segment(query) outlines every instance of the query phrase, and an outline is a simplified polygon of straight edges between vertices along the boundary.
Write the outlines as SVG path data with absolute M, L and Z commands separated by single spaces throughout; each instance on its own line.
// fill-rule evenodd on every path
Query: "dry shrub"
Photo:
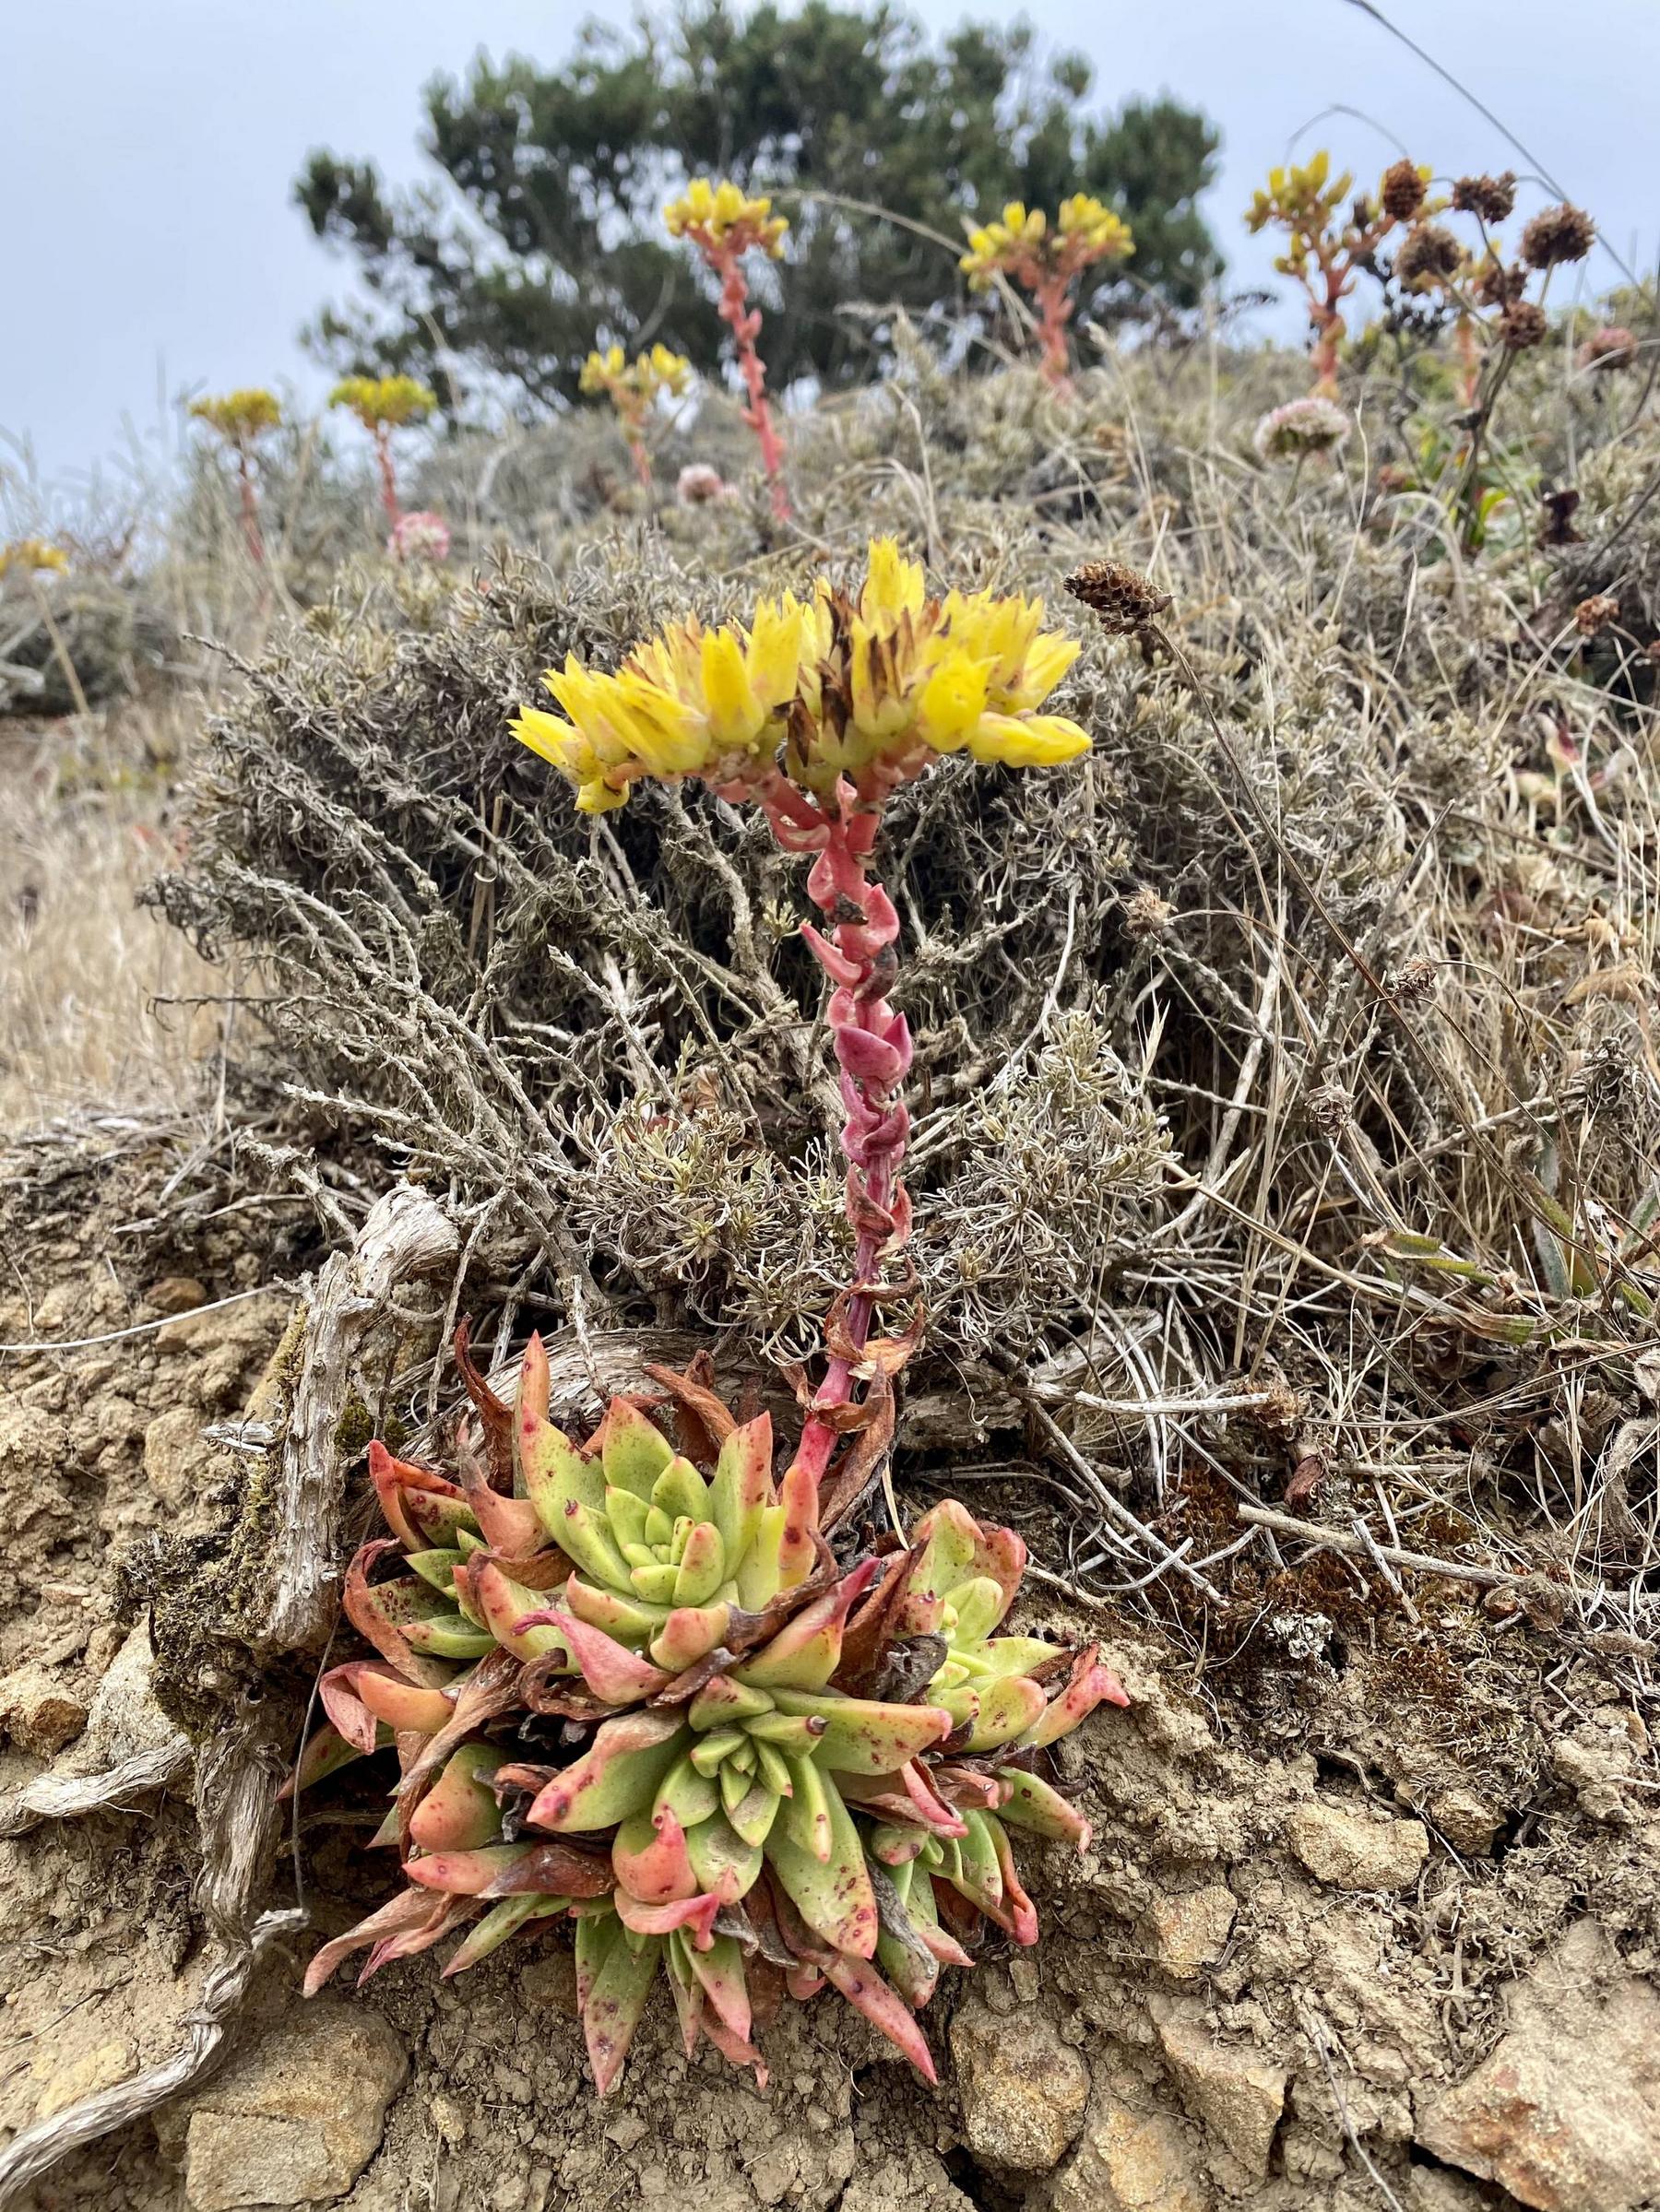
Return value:
M 1229 1374 L 1290 1378 L 1254 1479 L 1290 1473 L 1300 1407 L 1333 1469 L 1398 1470 L 1402 1542 L 1444 1485 L 1413 1474 L 1415 1439 L 1464 1403 L 1471 1434 L 1561 1559 L 1599 1543 L 1583 1501 L 1603 1481 L 1594 1454 L 1564 1474 L 1519 1433 L 1558 1394 L 1559 1343 L 1595 1339 L 1604 1379 L 1627 1405 L 1658 1278 L 1642 1230 L 1654 1091 L 1649 688 L 1636 645 L 1547 627 L 1574 551 L 1519 545 L 1468 565 L 1420 500 L 1382 497 L 1358 468 L 1266 473 L 1248 447 L 1274 365 L 1193 353 L 1111 361 L 1060 397 L 1025 373 L 969 384 L 911 361 L 895 387 L 828 408 L 797 434 L 800 538 L 780 547 L 752 505 L 700 515 L 697 537 L 617 515 L 574 524 L 543 562 L 505 556 L 475 586 L 359 578 L 266 657 L 202 760 L 191 867 L 161 896 L 209 950 L 237 942 L 265 961 L 277 986 L 266 1008 L 298 1091 L 337 1130 L 455 1191 L 499 1281 L 582 1320 L 688 1318 L 771 1353 L 801 1347 L 836 1270 L 818 985 L 793 938 L 802 888 L 756 828 L 703 793 L 645 788 L 622 813 L 586 822 L 504 727 L 543 668 L 571 650 L 606 665 L 667 616 L 741 614 L 759 590 L 851 572 L 869 530 L 895 530 L 949 583 L 1041 592 L 1085 645 L 1059 704 L 1096 736 L 1082 769 L 1018 778 L 950 761 L 892 806 L 886 867 L 906 930 L 900 995 L 917 1033 L 916 1249 L 936 1362 L 988 1348 L 1164 1392 Z M 1103 639 L 1058 588 L 1078 560 L 1109 551 L 1173 594 L 1169 647 Z M 1616 526 L 1627 473 L 1587 469 L 1587 540 Z M 1201 1435 L 1179 1417 L 1157 1431 L 1155 1476 Z

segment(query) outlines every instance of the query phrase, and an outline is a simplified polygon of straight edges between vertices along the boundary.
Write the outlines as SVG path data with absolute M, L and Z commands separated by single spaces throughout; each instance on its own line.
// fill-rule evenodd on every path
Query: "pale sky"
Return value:
M 349 283 L 348 266 L 320 247 L 289 197 L 291 181 L 312 146 L 374 159 L 396 181 L 433 173 L 417 148 L 421 87 L 435 70 L 461 71 L 478 48 L 556 63 L 584 16 L 626 19 L 633 8 L 544 0 L 0 0 L 0 205 L 7 209 L 4 326 L 0 326 L 0 432 L 31 441 L 42 477 L 66 484 L 136 436 L 159 445 L 177 433 L 169 409 L 180 392 L 278 383 L 314 404 L 326 379 L 297 344 L 299 325 Z M 1088 53 L 1104 101 L 1168 90 L 1206 111 L 1223 130 L 1222 180 L 1207 208 L 1235 285 L 1275 283 L 1263 243 L 1245 237 L 1238 215 L 1269 164 L 1323 143 L 1366 178 L 1404 149 L 1444 173 L 1528 165 L 1476 112 L 1347 0 L 1048 0 L 1030 10 L 1046 42 Z M 1660 233 L 1653 106 L 1660 77 L 1660 0 L 1604 0 L 1582 9 L 1553 0 L 1379 0 L 1393 23 L 1473 87 L 1636 266 L 1653 266 Z M 1002 18 L 1011 11 L 923 0 L 918 12 L 938 30 L 970 12 Z M 1596 283 L 1616 275 L 1599 257 Z

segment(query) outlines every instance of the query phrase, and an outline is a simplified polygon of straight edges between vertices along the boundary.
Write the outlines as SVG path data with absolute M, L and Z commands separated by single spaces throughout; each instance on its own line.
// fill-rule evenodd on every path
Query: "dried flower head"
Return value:
M 903 557 L 891 538 L 871 542 L 867 580 L 856 600 L 821 582 L 812 597 L 761 601 L 750 624 L 705 629 L 694 617 L 634 647 L 615 674 L 593 674 L 573 657 L 543 680 L 568 719 L 528 707 L 512 725 L 517 737 L 575 781 L 583 811 L 621 807 L 635 779 L 700 776 L 727 797 L 754 798 L 784 778 L 804 791 L 827 794 L 844 775 L 861 794 L 891 789 L 922 773 L 941 754 L 966 750 L 978 760 L 1021 767 L 1059 763 L 1088 750 L 1088 735 L 1072 720 L 1037 711 L 1078 655 L 1075 642 L 1042 629 L 1043 602 L 982 592 L 930 598 L 920 565 Z
M 1306 1103 L 1310 1121 L 1323 1133 L 1335 1135 L 1347 1127 L 1352 1118 L 1354 1102 L 1351 1094 L 1340 1083 L 1327 1080 L 1309 1092 Z
M 1085 562 L 1063 581 L 1068 593 L 1096 612 L 1109 634 L 1140 634 L 1172 607 L 1172 596 L 1159 591 L 1150 580 L 1125 564 L 1109 559 Z
M 13 541 L 0 548 L 0 578 L 9 574 L 66 573 L 70 566 L 68 555 L 59 547 L 36 536 Z
M 1494 225 L 1504 222 L 1513 210 L 1516 194 L 1516 176 L 1508 171 L 1496 176 L 1487 173 L 1459 177 L 1453 183 L 1451 204 L 1455 211 L 1475 214 L 1484 224 Z
M 788 219 L 772 216 L 770 197 L 746 195 L 738 185 L 729 180 L 715 183 L 702 177 L 692 180 L 682 196 L 666 204 L 662 219 L 672 237 L 687 237 L 706 252 L 741 254 L 757 248 L 775 259 L 782 257 Z
M 202 396 L 192 403 L 189 411 L 192 418 L 203 420 L 232 444 L 249 444 L 281 424 L 282 411 L 279 398 L 264 387 L 236 389 L 220 396 Z
M 1521 245 L 1522 258 L 1531 266 L 1540 270 L 1586 258 L 1595 239 L 1595 224 L 1585 212 L 1566 202 L 1544 209 L 1529 220 L 1523 232 Z
M 1587 371 L 1608 371 L 1629 366 L 1636 358 L 1637 342 L 1633 333 L 1625 325 L 1605 325 L 1594 332 L 1580 347 L 1576 357 L 1579 367 Z
M 1607 594 L 1596 594 L 1581 600 L 1574 609 L 1574 619 L 1579 631 L 1587 637 L 1597 635 L 1618 620 L 1620 609 L 1618 598 Z
M 1402 1004 L 1411 1006 L 1421 1004 L 1433 997 L 1437 987 L 1439 973 L 1436 962 L 1422 955 L 1413 955 L 1389 972 L 1385 977 L 1385 988 L 1391 998 Z
M 676 483 L 677 501 L 683 506 L 696 506 L 723 501 L 732 497 L 732 488 L 723 478 L 717 468 L 707 463 L 689 463 L 681 469 Z
M 1465 249 L 1456 236 L 1442 224 L 1420 221 L 1411 229 L 1394 254 L 1393 270 L 1398 281 L 1410 289 L 1422 289 L 1455 277 L 1466 264 Z
M 1378 198 L 1383 210 L 1396 221 L 1408 221 L 1417 215 L 1425 200 L 1429 176 L 1429 171 L 1419 167 L 1407 159 L 1401 159 L 1384 172 Z
M 431 511 L 417 511 L 401 515 L 389 535 L 386 549 L 390 557 L 403 564 L 439 563 L 447 558 L 452 543 L 449 526 L 440 515 Z
M 370 431 L 401 428 L 424 419 L 437 405 L 436 394 L 417 380 L 403 374 L 381 379 L 354 374 L 338 382 L 329 395 L 329 406 L 346 408 Z
M 1168 929 L 1175 911 L 1173 905 L 1156 892 L 1151 885 L 1143 884 L 1123 903 L 1122 924 L 1126 935 L 1134 942 L 1144 942 L 1163 935 Z
M 1334 402 L 1318 394 L 1294 399 L 1263 415 L 1256 425 L 1251 444 L 1263 461 L 1299 460 L 1305 456 L 1334 452 L 1346 440 L 1352 428 L 1351 418 Z
M 1512 351 L 1529 349 L 1542 344 L 1548 336 L 1548 319 L 1545 310 L 1536 302 L 1522 299 L 1511 302 L 1500 315 L 1498 327 L 1500 343 Z

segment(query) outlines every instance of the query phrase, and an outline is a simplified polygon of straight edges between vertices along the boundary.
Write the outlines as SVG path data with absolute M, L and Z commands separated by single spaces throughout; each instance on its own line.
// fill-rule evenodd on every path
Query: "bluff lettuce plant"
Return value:
M 391 442 L 393 432 L 421 422 L 437 405 L 436 395 L 428 387 L 407 374 L 380 378 L 352 374 L 337 383 L 330 395 L 329 406 L 343 408 L 353 414 L 373 437 L 384 505 L 390 531 L 396 531 L 402 516 Z
M 1067 326 L 1073 310 L 1073 284 L 1088 269 L 1103 262 L 1124 258 L 1134 251 L 1132 230 L 1118 215 L 1090 195 L 1077 194 L 1063 201 L 1052 224 L 1044 210 L 1012 201 L 996 221 L 970 230 L 968 250 L 959 261 L 972 290 L 986 291 L 1000 274 L 1014 280 L 1032 295 L 1038 310 L 1038 329 L 1042 373 L 1056 386 L 1066 384 L 1068 370 Z
M 190 416 L 207 423 L 233 455 L 237 471 L 242 525 L 248 553 L 256 565 L 264 566 L 266 559 L 255 472 L 256 452 L 261 440 L 282 424 L 281 402 L 267 388 L 240 388 L 221 396 L 203 396 L 191 403 Z
M 1329 152 L 1322 148 L 1306 163 L 1271 170 L 1266 187 L 1255 193 L 1244 219 L 1252 234 L 1272 227 L 1285 233 L 1286 243 L 1274 266 L 1295 279 L 1305 294 L 1312 334 L 1311 361 L 1315 396 L 1335 397 L 1339 348 L 1346 330 L 1343 306 L 1363 270 L 1375 269 L 1378 249 L 1398 226 L 1434 212 L 1427 196 L 1429 172 L 1403 159 L 1385 172 L 1376 195 L 1358 195 L 1349 202 L 1353 172 L 1332 173 Z
M 720 285 L 717 312 L 732 333 L 735 359 L 748 398 L 743 419 L 758 438 L 776 518 L 788 521 L 791 509 L 783 476 L 783 451 L 773 421 L 765 384 L 765 365 L 755 346 L 762 324 L 760 310 L 750 307 L 744 257 L 757 250 L 775 261 L 782 257 L 788 219 L 771 215 L 771 199 L 746 195 L 735 183 L 697 178 L 689 184 L 685 194 L 664 207 L 664 222 L 671 236 L 689 239 Z
M 749 628 L 677 624 L 605 676 L 569 663 L 549 684 L 570 720 L 527 709 L 515 728 L 570 776 L 588 811 L 622 805 L 640 776 L 700 776 L 729 801 L 758 804 L 787 849 L 813 854 L 808 889 L 830 927 L 803 932 L 833 982 L 829 1017 L 841 1078 L 855 1278 L 829 1316 L 823 1380 L 801 1384 L 803 1433 L 779 1472 L 768 1417 L 739 1423 L 699 1375 L 650 1369 L 663 1398 L 618 1397 L 583 1444 L 551 1423 L 547 1358 L 532 1337 L 510 1411 L 461 1354 L 480 1431 L 459 1436 L 454 1479 L 371 1447 L 371 1473 L 391 1535 L 363 1546 L 346 1577 L 345 1611 L 379 1656 L 335 1667 L 321 1687 L 328 1722 L 308 1747 L 297 1780 L 309 1782 L 358 1754 L 395 1747 L 401 1775 L 379 1841 L 397 1849 L 407 1887 L 314 1958 L 308 1990 L 365 1946 L 364 1973 L 466 1929 L 445 1972 L 469 1967 L 530 1921 L 575 1921 L 578 2000 L 597 2085 L 611 2088 L 659 1969 L 667 1974 L 689 2053 L 702 2036 L 765 2079 L 754 2037 L 783 2004 L 833 1986 L 933 2079 L 916 2010 L 990 1922 L 1027 1945 L 1038 1930 L 1013 1854 L 1011 1828 L 1085 1843 L 1088 1827 L 1045 1773 L 1049 1747 L 1103 1701 L 1128 1701 L 1097 1652 L 1002 1632 L 1026 1561 L 1023 1541 L 946 1499 L 921 1518 L 908 1541 L 860 1548 L 850 1520 L 894 1431 L 890 1384 L 920 1331 L 872 1337 L 874 1314 L 906 1289 L 883 1279 L 910 1224 L 901 1179 L 909 1034 L 887 998 L 896 972 L 897 917 L 869 868 L 886 794 L 956 749 L 1019 765 L 1065 761 L 1088 745 L 1077 725 L 1038 711 L 1077 650 L 1041 628 L 1041 604 L 979 594 L 928 597 L 921 569 L 879 540 L 857 600 L 831 589 L 761 605 Z
M 689 361 L 659 343 L 628 361 L 621 346 L 589 353 L 581 373 L 580 389 L 587 396 L 605 395 L 611 401 L 642 484 L 650 487 L 653 467 L 645 432 L 661 395 L 680 396 L 686 391 L 692 373 Z

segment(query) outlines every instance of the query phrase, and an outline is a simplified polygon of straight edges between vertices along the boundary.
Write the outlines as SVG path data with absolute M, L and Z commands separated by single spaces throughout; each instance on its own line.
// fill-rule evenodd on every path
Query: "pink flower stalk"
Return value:
M 672 235 L 689 237 L 721 286 L 717 311 L 732 333 L 736 362 L 749 399 L 742 417 L 756 434 L 769 482 L 775 518 L 788 521 L 792 511 L 783 477 L 783 448 L 774 425 L 765 383 L 765 365 L 755 345 L 762 325 L 760 311 L 749 306 L 748 281 L 741 264 L 751 251 L 759 249 L 774 259 L 781 258 L 787 220 L 770 216 L 770 199 L 746 196 L 729 181 L 714 187 L 706 179 L 695 179 L 683 196 L 664 208 L 665 223 Z

